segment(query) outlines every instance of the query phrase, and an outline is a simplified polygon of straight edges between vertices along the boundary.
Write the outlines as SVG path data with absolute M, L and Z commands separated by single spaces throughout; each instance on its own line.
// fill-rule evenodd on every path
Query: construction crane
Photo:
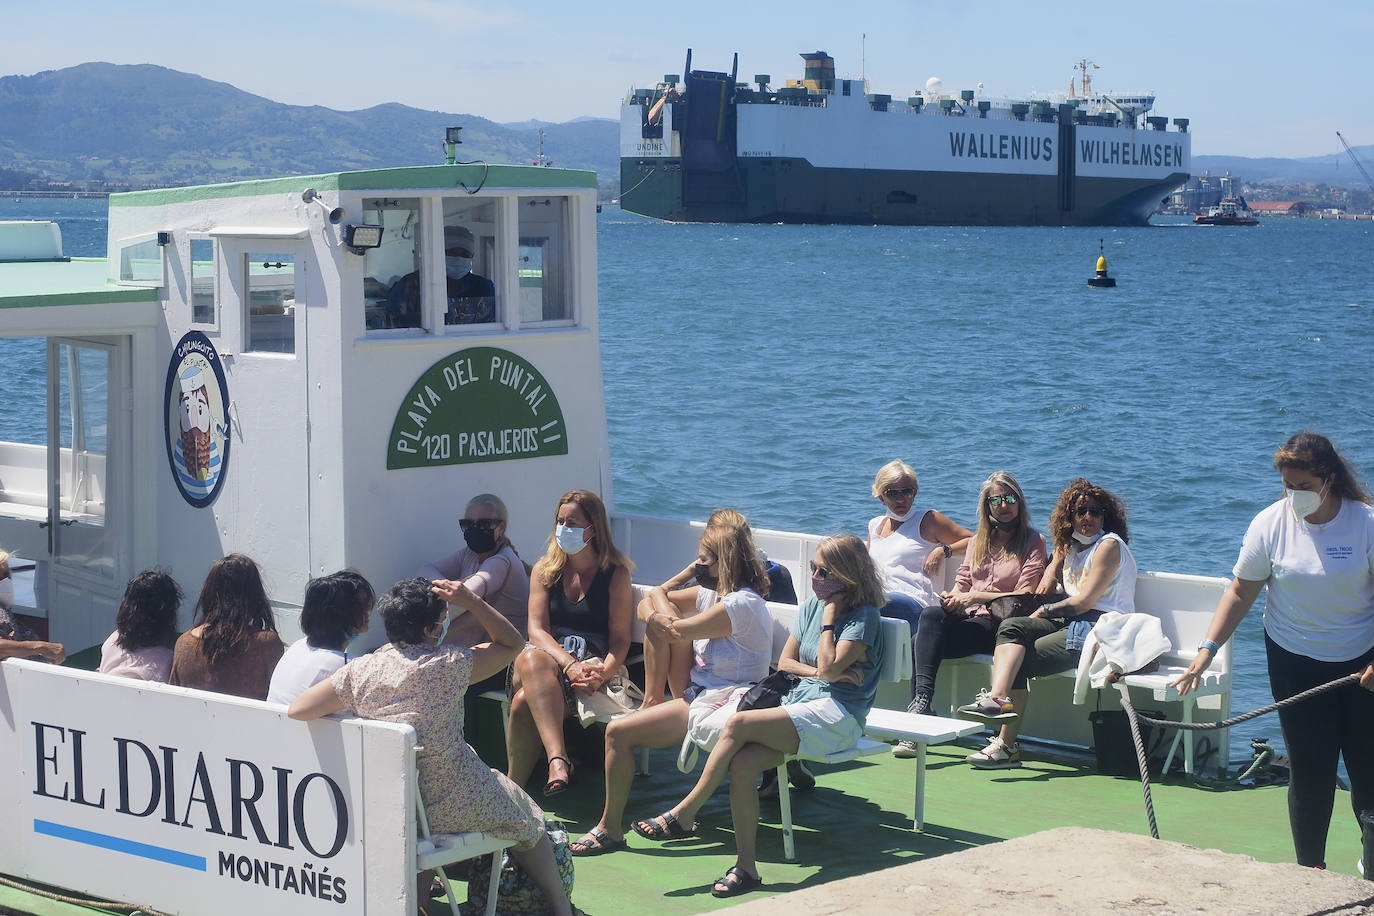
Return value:
M 1374 178 L 1372 178 L 1355 152 L 1345 140 L 1339 131 L 1336 131 L 1336 135 L 1358 170 L 1373 191 L 1374 189 Z

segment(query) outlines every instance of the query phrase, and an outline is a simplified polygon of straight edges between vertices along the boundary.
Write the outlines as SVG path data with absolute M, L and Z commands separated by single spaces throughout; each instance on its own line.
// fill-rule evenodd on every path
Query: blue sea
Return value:
M 981 481 L 994 469 L 1009 469 L 1025 487 L 1034 520 L 1042 525 L 1065 482 L 1080 474 L 1120 495 L 1128 506 L 1132 549 L 1141 568 L 1228 577 L 1249 519 L 1281 493 L 1271 454 L 1290 434 L 1307 427 L 1331 436 L 1363 475 L 1374 475 L 1374 222 L 1269 219 L 1256 228 L 1196 227 L 1179 218 L 1133 229 L 681 225 L 658 223 L 607 206 L 599 219 L 599 293 L 603 366 L 617 508 L 627 512 L 700 519 L 717 506 L 735 506 L 762 527 L 819 532 L 862 531 L 879 506 L 868 491 L 876 468 L 899 456 L 919 470 L 920 502 L 969 526 Z M 0 199 L 0 218 L 56 218 L 70 255 L 104 255 L 105 201 Z M 1258 607 L 1237 634 L 1237 712 L 1269 702 Z M 0 341 L 5 391 L 33 390 L 25 373 L 41 378 L 41 346 Z M 0 436 L 41 442 L 43 405 L 0 399 Z M 1275 719 L 1235 729 L 1232 759 L 1247 759 L 1250 735 L 1279 736 Z M 1119 285 L 1108 291 L 1088 288 L 1100 246 Z

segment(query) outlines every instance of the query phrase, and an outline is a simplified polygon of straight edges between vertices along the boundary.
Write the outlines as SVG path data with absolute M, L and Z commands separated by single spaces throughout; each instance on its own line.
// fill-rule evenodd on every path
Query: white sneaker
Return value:
M 987 769 L 1019 768 L 1021 764 L 1019 752 L 1019 742 L 1015 742 L 1008 746 L 998 736 L 994 736 L 983 749 L 966 756 L 965 761 L 976 768 Z
M 894 744 L 891 751 L 893 757 L 901 759 L 910 759 L 919 756 L 919 746 L 913 741 L 903 739 Z

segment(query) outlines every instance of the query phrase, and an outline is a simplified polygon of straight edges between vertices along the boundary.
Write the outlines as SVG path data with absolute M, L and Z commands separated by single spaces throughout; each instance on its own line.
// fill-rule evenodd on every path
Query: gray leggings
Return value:
M 1025 646 L 1027 653 L 1012 683 L 1014 689 L 1025 689 L 1029 678 L 1058 673 L 1076 667 L 1082 650 L 1071 651 L 1066 648 L 1067 632 L 1070 621 L 1065 619 L 1017 617 L 1005 619 L 999 626 L 996 636 L 996 645 L 1012 643 Z

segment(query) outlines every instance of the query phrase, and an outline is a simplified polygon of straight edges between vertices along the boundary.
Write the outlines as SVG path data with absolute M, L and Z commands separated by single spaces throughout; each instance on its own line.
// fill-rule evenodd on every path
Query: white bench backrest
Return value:
M 1217 604 L 1229 583 L 1221 578 L 1164 573 L 1142 572 L 1138 575 L 1135 594 L 1136 611 L 1151 614 L 1160 620 L 1162 630 L 1174 647 L 1172 655 L 1185 659 L 1192 658 L 1200 641 L 1205 637 Z M 1228 641 L 1211 664 L 1209 671 L 1217 675 L 1229 673 L 1232 643 Z
M 909 679 L 912 673 L 909 624 L 905 620 L 881 617 L 882 633 L 886 650 L 880 676 L 881 681 L 901 681 Z M 799 609 L 798 606 L 768 602 L 768 608 L 773 621 L 773 662 L 776 663 L 786 645 Z

